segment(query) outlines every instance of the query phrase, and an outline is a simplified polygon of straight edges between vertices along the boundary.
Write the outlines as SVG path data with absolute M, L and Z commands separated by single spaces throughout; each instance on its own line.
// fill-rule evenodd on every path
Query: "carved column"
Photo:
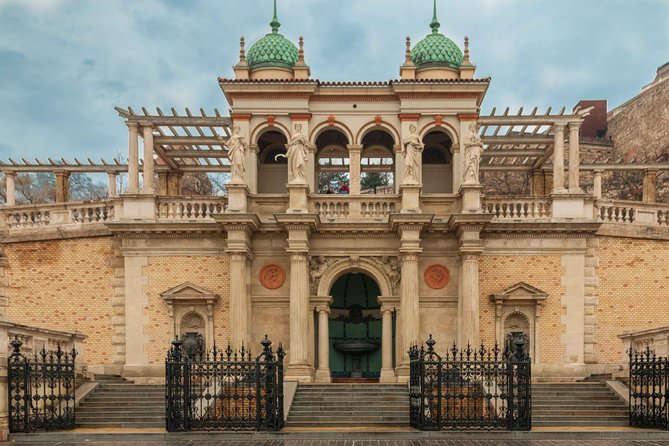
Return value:
M 331 382 L 329 363 L 329 317 L 330 309 L 328 305 L 324 305 L 316 308 L 318 315 L 318 369 L 316 370 L 315 379 L 316 382 L 327 383 Z
M 234 348 L 238 348 L 243 344 L 249 346 L 249 298 L 247 294 L 247 286 L 246 282 L 247 272 L 247 253 L 233 252 L 230 255 L 230 287 L 230 343 Z
M 154 177 L 154 163 L 153 152 L 154 148 L 153 135 L 153 126 L 149 125 L 144 125 L 143 130 L 144 145 L 143 158 L 143 179 L 142 194 L 155 194 Z
M 117 187 L 116 180 L 117 176 L 116 172 L 108 172 L 108 197 L 110 198 L 114 198 L 118 196 L 117 191 Z
M 301 381 L 310 381 L 314 369 L 309 362 L 308 340 L 309 328 L 309 288 L 309 280 L 307 256 L 307 252 L 293 252 L 291 256 L 290 287 L 290 302 L 289 306 L 290 312 L 290 349 L 289 353 L 290 359 L 286 373 L 286 377 L 293 377 Z
M 348 145 L 349 159 L 349 186 L 351 195 L 359 195 L 361 191 L 361 157 L 362 145 Z
M 418 268 L 418 252 L 408 252 L 402 254 L 401 268 L 400 306 L 401 310 L 400 316 L 401 320 L 402 344 L 402 357 L 401 366 L 403 373 L 408 367 L 409 363 L 408 350 L 408 346 L 413 343 L 419 342 L 419 302 L 418 285 L 419 281 Z
M 593 194 L 596 199 L 600 199 L 602 196 L 602 170 L 595 170 L 593 174 Z
M 392 362 L 392 351 L 393 347 L 392 338 L 392 317 L 393 307 L 383 306 L 381 307 L 382 323 L 382 366 L 380 374 L 380 383 L 396 382 L 396 378 Z
M 15 191 L 15 176 L 16 176 L 15 172 L 5 172 L 6 206 L 13 206 L 16 204 Z
M 461 255 L 461 275 L 460 286 L 461 294 L 458 307 L 459 311 L 458 323 L 460 329 L 459 344 L 462 348 L 468 344 L 475 346 L 479 344 L 479 254 L 471 252 L 463 252 Z
M 580 148 L 579 135 L 580 123 L 573 122 L 569 124 L 569 192 L 581 192 L 580 185 Z
M 654 203 L 656 200 L 657 192 L 656 185 L 655 181 L 657 176 L 658 171 L 654 169 L 646 169 L 643 174 L 643 186 L 642 199 L 643 203 Z
M 137 194 L 139 191 L 139 164 L 138 141 L 138 137 L 139 127 L 137 123 L 133 122 L 127 122 L 129 133 L 128 165 L 128 186 L 125 192 L 129 194 Z
M 55 171 L 56 181 L 56 202 L 58 203 L 67 202 L 69 199 L 69 182 L 70 172 L 62 171 Z
M 554 131 L 554 143 L 553 166 L 553 192 L 564 192 L 564 128 L 565 128 L 564 124 L 555 123 L 553 127 Z

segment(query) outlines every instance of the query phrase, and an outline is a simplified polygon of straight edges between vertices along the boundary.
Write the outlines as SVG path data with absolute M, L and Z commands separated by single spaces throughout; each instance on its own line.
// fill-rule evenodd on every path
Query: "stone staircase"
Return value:
M 95 376 L 100 385 L 81 402 L 76 411 L 76 426 L 83 428 L 160 428 L 165 426 L 165 391 L 163 385 L 136 385 L 119 377 L 109 376 Z
M 409 426 L 409 398 L 407 386 L 402 384 L 300 384 L 294 398 L 287 421 L 287 427 L 343 427 L 366 426 Z
M 628 426 L 628 406 L 619 396 L 604 383 L 598 382 L 574 382 L 570 383 L 538 383 L 532 385 L 532 427 L 623 427 Z

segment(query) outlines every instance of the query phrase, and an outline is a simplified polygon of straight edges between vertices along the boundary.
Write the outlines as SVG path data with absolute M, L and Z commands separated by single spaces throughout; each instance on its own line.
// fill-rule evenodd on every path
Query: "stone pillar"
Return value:
M 108 177 L 108 197 L 110 198 L 114 198 L 118 196 L 117 191 L 117 187 L 116 180 L 117 176 L 116 172 L 109 172 L 107 173 Z
M 564 124 L 556 124 L 553 126 L 554 132 L 554 143 L 553 166 L 553 193 L 565 192 L 564 191 Z
M 580 123 L 574 122 L 569 123 L 569 175 L 568 173 L 569 180 L 569 191 L 572 193 L 576 193 L 581 192 L 580 185 L 580 152 L 579 133 Z
M 171 172 L 167 174 L 167 195 L 171 196 L 175 196 L 180 195 L 181 191 L 181 181 L 183 174 L 179 173 Z
M 402 358 L 400 366 L 402 370 L 402 375 L 406 375 L 406 371 L 409 365 L 408 346 L 419 341 L 419 295 L 418 252 L 407 252 L 402 255 L 401 269 L 400 306 L 401 310 L 400 317 L 402 337 Z
M 129 131 L 128 169 L 128 186 L 125 192 L 129 194 L 137 194 L 139 191 L 139 164 L 138 141 L 138 137 L 139 127 L 137 123 L 133 122 L 128 122 L 127 124 Z
M 158 195 L 165 196 L 163 195 L 168 195 L 169 186 L 168 185 L 168 173 L 166 172 L 158 172 Z
M 545 184 L 546 179 L 543 170 L 537 169 L 532 172 L 532 176 L 531 191 L 533 197 L 541 197 L 546 195 Z
M 595 170 L 593 173 L 593 194 L 596 199 L 600 199 L 602 196 L 602 170 Z
M 360 167 L 362 146 L 360 145 L 348 145 L 349 159 L 349 186 L 351 195 L 359 195 L 361 191 L 361 165 Z
M 643 174 L 643 192 L 642 199 L 643 203 L 655 203 L 656 201 L 657 190 L 656 187 L 656 179 L 658 171 L 654 169 L 646 169 Z
M 393 347 L 392 342 L 392 317 L 393 307 L 383 306 L 381 307 L 382 323 L 382 366 L 380 374 L 380 383 L 386 383 L 395 382 L 397 381 L 392 362 Z
M 331 382 L 329 363 L 329 320 L 328 316 L 330 312 L 329 306 L 324 305 L 316 308 L 318 315 L 318 368 L 315 375 L 315 381 L 321 383 L 327 383 Z
M 553 191 L 554 182 L 553 179 L 553 173 L 551 172 L 543 171 L 544 177 L 544 187 L 545 195 L 550 195 Z
M 69 199 L 69 181 L 70 173 L 65 171 L 55 171 L 56 181 L 56 202 L 59 203 L 67 202 Z
M 478 253 L 462 252 L 461 257 L 460 280 L 460 296 L 458 308 L 459 310 L 458 320 L 459 328 L 459 346 L 463 347 L 467 345 L 477 346 L 479 343 L 479 257 Z
M 310 382 L 313 378 L 313 368 L 309 361 L 309 318 L 312 313 L 309 310 L 309 272 L 306 252 L 293 252 L 291 255 L 289 321 L 290 325 L 289 362 L 286 372 L 286 377 L 305 382 Z
M 240 347 L 243 344 L 249 346 L 249 299 L 247 293 L 247 287 L 245 278 L 247 277 L 247 257 L 246 253 L 234 252 L 230 252 L 230 277 L 234 279 L 230 281 L 230 343 L 235 349 Z
M 5 202 L 6 206 L 13 206 L 16 204 L 15 185 L 15 176 L 16 176 L 15 172 L 5 172 L 6 204 Z
M 153 152 L 154 148 L 153 135 L 153 126 L 149 125 L 144 125 L 143 128 L 144 148 L 143 155 L 143 179 L 142 194 L 155 194 L 154 177 L 154 163 Z

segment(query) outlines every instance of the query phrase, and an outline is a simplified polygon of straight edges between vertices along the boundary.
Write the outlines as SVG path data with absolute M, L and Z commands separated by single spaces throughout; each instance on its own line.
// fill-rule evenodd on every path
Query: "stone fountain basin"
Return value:
M 343 341 L 338 341 L 333 343 L 333 347 L 338 351 L 343 352 L 341 353 L 359 354 L 369 353 L 374 351 L 379 348 L 379 342 L 374 341 L 356 340 L 347 340 Z

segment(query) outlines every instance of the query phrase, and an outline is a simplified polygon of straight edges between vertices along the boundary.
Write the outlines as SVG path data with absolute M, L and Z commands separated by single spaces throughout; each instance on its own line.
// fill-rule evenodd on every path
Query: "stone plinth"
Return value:
M 423 185 L 417 184 L 414 185 L 410 184 L 404 184 L 400 186 L 400 191 L 402 198 L 402 204 L 401 213 L 421 213 L 420 204 L 420 193 Z
M 247 212 L 247 198 L 250 191 L 247 185 L 239 183 L 228 183 L 226 187 L 228 194 L 228 204 L 226 212 L 243 213 Z
M 289 194 L 289 206 L 288 213 L 308 213 L 308 196 L 309 186 L 306 184 L 292 184 L 288 183 L 286 187 L 287 187 Z
M 462 213 L 475 213 L 481 211 L 481 193 L 483 189 L 483 186 L 476 184 L 462 184 L 459 189 L 459 192 L 462 198 Z
M 592 218 L 592 206 L 586 203 L 586 199 L 587 195 L 584 193 L 577 193 L 555 192 L 551 194 L 552 204 L 552 217 L 555 219 L 569 218 L 578 219 L 586 218 L 588 219 Z
M 123 213 L 122 220 L 147 220 L 156 221 L 156 195 L 138 194 L 123 194 Z

